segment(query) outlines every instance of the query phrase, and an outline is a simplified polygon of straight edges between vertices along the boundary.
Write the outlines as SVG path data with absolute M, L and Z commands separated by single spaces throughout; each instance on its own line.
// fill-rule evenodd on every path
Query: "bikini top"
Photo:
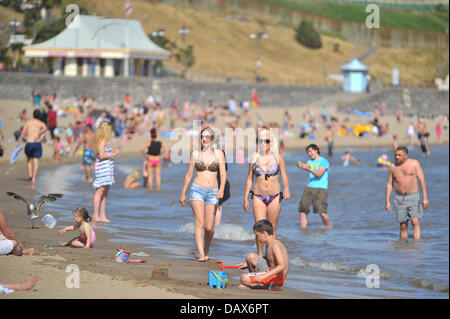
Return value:
M 260 165 L 256 163 L 256 159 L 254 164 L 253 162 L 253 164 L 252 167 L 255 175 L 258 176 L 265 175 L 265 180 L 268 180 L 269 177 L 277 176 L 279 171 L 279 166 L 278 162 L 275 163 L 270 165 L 264 170 Z
M 208 166 L 201 160 L 196 161 L 195 163 L 195 167 L 198 173 L 199 172 L 205 171 L 207 170 L 213 172 L 219 172 L 219 163 L 216 157 L 215 160 Z M 215 157 L 215 154 L 214 155 Z

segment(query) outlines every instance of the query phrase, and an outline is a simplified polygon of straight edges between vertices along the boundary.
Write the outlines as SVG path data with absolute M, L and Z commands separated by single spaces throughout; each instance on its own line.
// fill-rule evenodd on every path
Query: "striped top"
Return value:
M 101 161 L 97 153 L 95 165 L 95 174 L 96 178 L 93 184 L 94 187 L 97 188 L 102 186 L 111 185 L 115 183 L 114 176 L 114 162 L 113 158 L 106 159 Z M 112 153 L 112 149 L 109 145 L 105 145 L 105 154 L 107 155 Z

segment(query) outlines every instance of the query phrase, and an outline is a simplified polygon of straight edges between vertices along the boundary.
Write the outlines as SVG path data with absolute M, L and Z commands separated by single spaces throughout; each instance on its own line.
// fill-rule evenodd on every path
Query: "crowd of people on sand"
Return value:
M 93 184 L 92 219 L 86 208 L 77 208 L 73 211 L 75 223 L 60 230 L 61 235 L 68 231 L 80 230 L 80 235 L 60 245 L 88 249 L 95 246 L 95 231 L 89 222 L 111 222 L 106 216 L 108 194 L 111 186 L 115 183 L 114 158 L 119 155 L 121 146 L 136 135 L 149 134 L 150 138 L 140 149 L 144 157 L 142 166 L 130 172 L 123 183 L 124 189 L 134 189 L 144 186 L 150 191 L 161 191 L 161 171 L 163 163 L 170 161 L 170 150 L 158 137 L 158 133 L 175 127 L 176 122 L 181 120 L 188 128 L 194 120 L 201 120 L 201 130 L 198 141 L 200 147 L 191 152 L 179 200 L 183 208 L 189 202 L 194 216 L 195 224 L 194 236 L 197 249 L 197 262 L 209 261 L 209 251 L 214 235 L 214 227 L 220 225 L 223 214 L 223 203 L 230 198 L 231 185 L 227 179 L 227 162 L 223 148 L 233 147 L 232 141 L 218 140 L 216 124 L 219 116 L 225 117 L 227 128 L 257 128 L 256 151 L 249 157 L 248 170 L 243 197 L 243 210 L 248 213 L 251 205 L 255 223 L 254 228 L 257 252 L 246 255 L 246 261 L 236 266 L 243 269 L 248 267 L 249 273 L 241 275 L 241 285 L 253 288 L 264 288 L 283 285 L 289 270 L 289 258 L 286 248 L 277 238 L 277 228 L 283 200 L 289 200 L 291 196 L 286 168 L 284 138 L 291 137 L 308 138 L 312 141 L 305 149 L 309 159 L 306 163 L 298 161 L 297 168 L 308 174 L 308 181 L 298 206 L 300 228 L 306 230 L 311 206 L 314 213 L 320 216 L 326 229 L 332 227 L 328 211 L 328 172 L 331 164 L 324 158 L 315 142 L 319 139 L 318 130 L 321 126 L 327 128 L 323 139 L 326 143 L 329 157 L 333 156 L 333 148 L 337 130 L 348 128 L 351 124 L 348 118 L 341 121 L 330 113 L 327 107 L 323 107 L 318 117 L 312 107 L 307 107 L 300 122 L 295 121 L 287 109 L 283 112 L 281 126 L 275 121 L 265 123 L 259 116 L 255 125 L 248 100 L 237 103 L 232 95 L 226 103 L 216 106 L 210 100 L 204 108 L 193 99 L 180 103 L 176 98 L 171 102 L 166 115 L 159 94 L 151 94 L 143 101 L 133 105 L 132 96 L 127 94 L 122 104 L 114 107 L 110 110 L 98 110 L 94 97 L 82 97 L 62 101 L 54 94 L 48 94 L 43 97 L 37 92 L 32 93 L 33 114 L 30 120 L 24 110 L 20 111 L 19 119 L 23 125 L 16 135 L 17 147 L 26 142 L 24 153 L 27 157 L 28 176 L 33 185 L 36 181 L 42 150 L 41 143 L 47 140 L 53 147 L 53 160 L 57 162 L 64 156 L 74 156 L 81 147 L 82 162 L 85 172 L 85 181 Z M 422 208 L 428 208 L 428 202 L 425 181 L 419 161 L 408 158 L 408 148 L 398 143 L 398 136 L 393 136 L 394 162 L 389 165 L 389 175 L 386 190 L 386 210 L 391 213 L 390 196 L 394 185 L 396 194 L 395 206 L 401 228 L 401 238 L 407 238 L 407 224 L 410 219 L 414 229 L 414 239 L 420 239 L 420 226 L 418 220 L 422 215 Z M 4 216 L 0 212 L 0 254 L 32 254 L 33 250 L 26 250 L 8 228 Z M 430 133 L 423 120 L 419 119 L 416 125 L 408 127 L 407 135 L 411 145 L 416 132 L 424 155 L 430 155 L 428 140 Z M 386 111 L 385 102 L 375 108 L 371 134 L 375 136 L 385 136 L 388 132 L 388 124 L 379 124 Z M 26 283 L 19 283 L 15 285 L 0 284 L 0 289 L 20 290 L 34 285 L 37 277 Z M 346 151 L 341 160 L 344 166 L 359 165 L 359 160 Z M 435 131 L 439 141 L 448 120 L 441 116 Z M 58 125 L 58 119 L 69 116 L 69 123 L 66 128 Z M 423 206 L 416 204 L 421 201 L 416 181 L 420 181 Z M 403 111 L 397 111 L 397 122 L 403 121 Z M 404 176 L 405 170 L 414 171 L 413 178 Z M 118 139 L 120 145 L 113 150 L 113 139 Z M 0 150 L 5 147 L 0 134 Z M 141 170 L 143 179 L 142 186 L 140 182 Z

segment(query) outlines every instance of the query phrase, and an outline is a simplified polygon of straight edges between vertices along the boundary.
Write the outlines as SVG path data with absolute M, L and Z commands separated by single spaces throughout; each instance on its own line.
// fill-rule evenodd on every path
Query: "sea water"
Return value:
M 385 187 L 388 175 L 388 169 L 376 167 L 377 158 L 385 152 L 393 162 L 393 152 L 389 149 L 363 151 L 350 149 L 351 154 L 360 160 L 360 165 L 343 167 L 340 160 L 344 152 L 337 152 L 330 158 L 325 154 L 321 154 L 330 161 L 328 201 L 328 212 L 332 225 L 331 230 L 324 230 L 320 216 L 311 213 L 308 218 L 308 231 L 299 231 L 298 203 L 307 181 L 307 174 L 296 167 L 298 159 L 304 162 L 308 159 L 305 152 L 291 152 L 285 155 L 291 198 L 283 202 L 276 236 L 286 245 L 290 259 L 290 269 L 285 288 L 323 294 L 330 298 L 449 298 L 449 156 L 448 147 L 431 148 L 431 157 L 422 157 L 419 149 L 411 149 L 409 157 L 419 160 L 424 170 L 430 205 L 421 220 L 422 240 L 415 244 L 412 239 L 412 226 L 408 225 L 410 237 L 407 241 L 399 241 L 399 227 L 395 212 L 388 214 L 385 210 Z M 178 201 L 188 164 L 173 164 L 162 169 L 162 188 L 160 192 L 149 193 L 146 188 L 130 190 L 122 188 L 125 177 L 135 169 L 142 167 L 143 158 L 119 158 L 115 159 L 115 184 L 111 187 L 107 202 L 107 216 L 113 223 L 101 226 L 104 230 L 115 235 L 117 243 L 135 242 L 162 249 L 172 258 L 195 260 L 194 219 L 189 203 L 183 209 Z M 241 263 L 247 253 L 256 250 L 252 228 L 254 221 L 252 213 L 245 213 L 243 209 L 243 195 L 248 167 L 229 163 L 227 176 L 231 185 L 231 198 L 224 203 L 222 222 L 216 229 L 209 256 L 228 264 Z M 53 192 L 64 193 L 64 199 L 48 205 L 47 210 L 65 214 L 58 221 L 59 226 L 73 222 L 72 208 L 84 206 L 92 213 L 93 186 L 83 181 L 84 173 L 80 164 L 71 164 L 42 170 L 36 186 L 40 193 Z

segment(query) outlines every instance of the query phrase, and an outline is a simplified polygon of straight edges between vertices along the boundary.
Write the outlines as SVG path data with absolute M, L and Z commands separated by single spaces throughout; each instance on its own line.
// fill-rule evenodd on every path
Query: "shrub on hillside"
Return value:
M 322 47 L 322 44 L 320 35 L 314 28 L 311 22 L 307 21 L 308 20 L 303 20 L 299 25 L 297 29 L 296 30 L 296 40 L 301 44 L 306 47 L 313 49 L 318 49 Z

